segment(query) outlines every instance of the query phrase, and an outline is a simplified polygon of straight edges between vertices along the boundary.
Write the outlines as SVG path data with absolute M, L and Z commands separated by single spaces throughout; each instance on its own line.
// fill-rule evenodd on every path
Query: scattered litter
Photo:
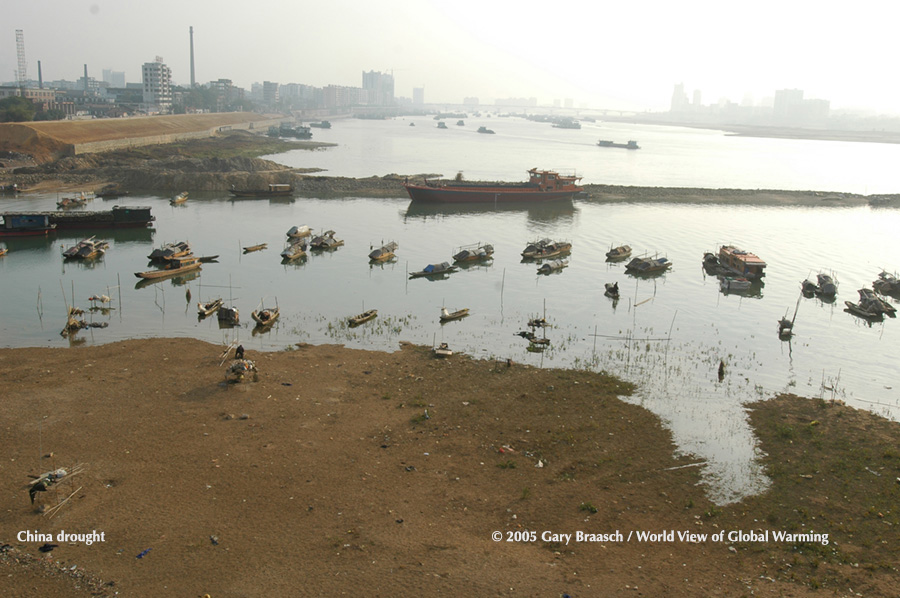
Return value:
M 149 553 L 152 549 L 153 548 L 149 548 L 147 549 L 146 549 L 137 555 L 136 556 L 137 559 L 141 559 Z

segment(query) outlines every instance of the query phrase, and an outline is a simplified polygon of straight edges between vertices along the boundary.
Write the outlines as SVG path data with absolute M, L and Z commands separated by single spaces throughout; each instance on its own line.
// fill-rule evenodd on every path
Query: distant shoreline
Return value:
M 628 118 L 606 117 L 609 121 L 689 128 L 722 131 L 731 136 L 804 140 L 856 142 L 865 143 L 883 143 L 896 144 L 900 143 L 900 132 L 883 130 L 857 131 L 826 129 L 809 129 L 796 127 L 744 125 L 729 123 L 686 122 L 675 120 L 660 120 L 637 117 Z

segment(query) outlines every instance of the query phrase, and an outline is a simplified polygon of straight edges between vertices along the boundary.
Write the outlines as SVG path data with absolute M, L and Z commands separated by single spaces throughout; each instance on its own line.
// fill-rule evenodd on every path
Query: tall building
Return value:
M 425 91 L 423 87 L 419 87 L 417 88 L 413 88 L 413 105 L 424 105 L 424 97 Z
M 171 109 L 173 96 L 171 78 L 171 69 L 164 63 L 162 57 L 157 56 L 154 62 L 144 63 L 142 67 L 143 95 L 143 102 L 148 112 L 168 113 Z
M 362 74 L 362 89 L 366 91 L 366 97 L 369 105 L 374 105 L 389 106 L 394 104 L 394 80 L 393 75 L 374 71 L 364 72 Z
M 804 100 L 803 98 L 804 94 L 803 90 L 795 89 L 783 89 L 781 90 L 776 90 L 774 100 L 773 113 L 776 118 L 782 119 L 796 117 L 801 111 Z
M 689 105 L 687 96 L 684 90 L 684 83 L 675 84 L 671 100 L 670 109 L 671 112 L 679 112 L 687 110 Z
M 102 80 L 111 87 L 118 88 L 125 88 L 125 73 L 121 71 L 113 71 L 110 69 L 102 69 Z
M 279 103 L 279 85 L 277 82 L 265 81 L 264 80 L 262 90 L 263 102 L 266 106 L 273 107 Z

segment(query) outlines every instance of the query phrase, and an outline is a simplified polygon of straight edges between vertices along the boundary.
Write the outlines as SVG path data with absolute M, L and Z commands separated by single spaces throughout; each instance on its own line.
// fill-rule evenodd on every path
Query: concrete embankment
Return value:
M 0 151 L 21 153 L 31 155 L 37 164 L 65 157 L 140 146 L 164 144 L 191 139 L 210 137 L 221 132 L 235 130 L 266 130 L 269 126 L 278 124 L 284 119 L 276 115 L 264 115 L 252 113 L 228 113 L 197 114 L 72 121 L 53 121 L 0 124 Z

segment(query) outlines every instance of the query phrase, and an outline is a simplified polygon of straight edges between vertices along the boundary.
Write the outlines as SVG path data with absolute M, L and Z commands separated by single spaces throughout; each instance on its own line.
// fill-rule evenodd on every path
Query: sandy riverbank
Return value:
M 455 356 L 439 361 L 425 348 L 408 346 L 389 354 L 326 346 L 301 346 L 292 351 L 247 355 L 259 367 L 258 378 L 226 384 L 221 347 L 190 339 L 151 339 L 80 348 L 0 350 L 5 418 L 0 444 L 0 546 L 0 593 L 7 596 L 214 596 L 560 596 L 800 596 L 892 596 L 897 584 L 898 516 L 892 512 L 898 485 L 897 426 L 874 416 L 836 405 L 791 398 L 758 404 L 751 414 L 773 475 L 773 488 L 764 496 L 721 508 L 705 498 L 696 459 L 676 456 L 670 437 L 651 413 L 617 399 L 629 385 L 599 374 L 538 368 Z M 830 533 L 831 543 L 711 541 L 717 531 L 754 530 Z M 104 542 L 63 543 L 46 556 L 16 535 L 24 530 L 50 534 L 103 532 Z M 581 542 L 544 534 L 610 534 L 671 531 L 710 534 L 708 538 Z M 78 466 L 82 471 L 29 501 L 28 475 Z M 865 445 L 867 456 L 854 455 L 853 447 Z M 803 456 L 824 451 L 820 460 Z

